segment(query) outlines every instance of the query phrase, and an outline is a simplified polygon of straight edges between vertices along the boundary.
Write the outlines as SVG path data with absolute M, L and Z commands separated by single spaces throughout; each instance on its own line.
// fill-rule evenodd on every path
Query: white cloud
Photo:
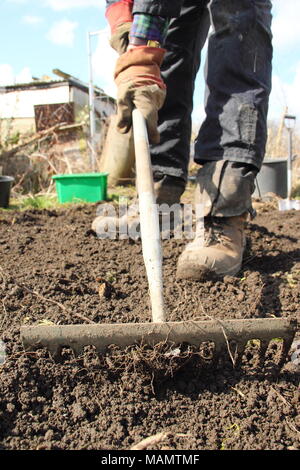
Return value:
M 55 44 L 60 45 L 68 46 L 69 47 L 73 46 L 75 38 L 75 31 L 78 26 L 78 23 L 67 20 L 62 20 L 56 22 L 49 31 L 46 36 L 46 38 Z
M 116 89 L 113 78 L 114 70 L 116 62 L 118 55 L 111 47 L 109 43 L 109 38 L 110 36 L 108 27 L 99 32 L 98 41 L 96 49 L 93 55 L 93 59 L 94 81 L 109 95 L 115 97 L 116 95 Z
M 45 3 L 48 7 L 49 5 L 53 10 L 60 11 L 76 8 L 85 7 L 97 7 L 99 8 L 104 6 L 106 1 L 102 0 L 45 0 L 44 4 Z
M 297 48 L 300 44 L 300 30 L 299 26 L 300 8 L 300 2 L 293 0 L 273 0 L 273 15 L 274 15 L 272 28 L 273 34 L 273 43 L 275 48 L 285 49 L 290 47 Z
M 4 86 L 13 85 L 17 83 L 27 83 L 32 81 L 32 75 L 29 67 L 24 67 L 20 72 L 16 74 L 13 68 L 10 64 L 0 64 L 0 86 Z
M 1 86 L 10 85 L 15 83 L 15 77 L 12 66 L 8 64 L 0 64 L 0 84 Z
M 32 25 L 42 23 L 44 21 L 42 17 L 36 16 L 27 15 L 22 18 L 22 22 L 28 24 Z
M 28 2 L 28 0 L 6 0 L 6 2 L 11 3 L 20 4 L 24 4 Z
M 16 81 L 16 83 L 27 83 L 32 81 L 32 75 L 31 71 L 29 67 L 24 67 L 19 74 L 17 74 L 15 79 Z
M 60 11 L 77 8 L 95 7 L 99 8 L 103 8 L 105 5 L 105 0 L 42 0 L 42 2 L 39 0 L 39 4 L 43 3 L 44 6 L 48 6 L 52 9 L 56 11 Z M 31 4 L 35 3 L 35 0 L 5 0 L 9 3 L 20 4 L 27 4 L 31 3 Z

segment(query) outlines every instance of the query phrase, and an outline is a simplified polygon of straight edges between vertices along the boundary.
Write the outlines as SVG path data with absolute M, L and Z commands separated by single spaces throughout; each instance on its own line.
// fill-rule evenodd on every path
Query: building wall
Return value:
M 69 102 L 69 85 L 67 84 L 58 85 L 52 88 L 40 88 L 23 90 L 19 90 L 0 93 L 0 123 L 1 141 L 4 141 L 8 137 L 12 137 L 18 132 L 22 134 L 36 132 L 34 106 L 38 105 L 60 103 Z
M 7 136 L 12 137 L 18 132 L 22 134 L 31 133 L 36 131 L 34 105 L 47 105 L 65 103 L 74 103 L 75 120 L 82 109 L 86 108 L 88 112 L 89 100 L 88 92 L 72 86 L 65 82 L 54 84 L 50 82 L 48 88 L 46 83 L 44 88 L 39 87 L 20 90 L 7 90 L 0 94 L 0 138 L 2 142 L 6 140 Z M 115 113 L 115 108 L 109 99 L 96 100 L 96 110 L 102 116 L 108 116 Z M 97 125 L 101 127 L 100 121 Z
M 13 137 L 16 133 L 25 134 L 31 134 L 35 132 L 35 118 L 18 118 L 16 119 L 0 119 L 0 137 L 1 141 L 5 141 L 6 137 Z
M 39 88 L 33 89 L 12 91 L 0 94 L 0 118 L 4 119 L 19 118 L 34 118 L 34 105 L 52 104 L 69 102 L 69 84 L 61 85 L 51 88 Z
M 72 86 L 70 88 L 70 101 L 75 103 L 75 106 L 78 107 L 82 108 L 89 105 L 89 100 L 88 93 L 82 90 Z

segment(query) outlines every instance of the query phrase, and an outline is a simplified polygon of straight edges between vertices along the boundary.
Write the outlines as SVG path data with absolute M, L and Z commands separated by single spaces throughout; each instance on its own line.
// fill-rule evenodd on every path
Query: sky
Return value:
M 99 35 L 92 37 L 93 67 L 95 84 L 104 89 L 108 94 L 115 96 L 115 87 L 112 79 L 116 55 L 109 45 L 109 31 L 105 15 L 105 0 L 0 0 L 0 86 L 31 81 L 32 77 L 41 77 L 45 75 L 55 78 L 51 70 L 58 68 L 84 81 L 89 81 L 89 71 L 87 49 L 87 31 L 99 31 Z M 273 68 L 273 86 L 270 99 L 269 120 L 279 120 L 287 106 L 289 114 L 296 114 L 298 126 L 300 126 L 300 0 L 273 0 L 273 45 L 274 49 Z M 204 83 L 202 66 L 197 77 L 194 104 L 193 120 L 197 126 L 204 117 Z

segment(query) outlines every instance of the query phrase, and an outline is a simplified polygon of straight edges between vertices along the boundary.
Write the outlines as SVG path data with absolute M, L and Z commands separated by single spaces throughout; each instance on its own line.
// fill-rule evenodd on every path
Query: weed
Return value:
M 12 198 L 9 208 L 4 209 L 0 207 L 0 212 L 2 211 L 21 210 L 19 211 L 25 210 L 36 209 L 40 210 L 47 209 L 54 209 L 73 206 L 78 204 L 70 202 L 71 203 L 66 203 L 62 204 L 58 202 L 57 196 L 54 194 L 44 194 L 34 195 L 30 194 L 26 196 L 19 196 L 15 198 Z M 88 204 L 80 200 L 80 205 Z
M 222 441 L 221 445 L 220 450 L 227 450 L 226 446 L 226 442 L 238 437 L 240 433 L 240 426 L 236 423 L 234 423 L 234 424 L 227 428 L 226 429 L 226 435 L 229 437 L 227 437 Z
M 19 207 L 17 207 L 21 210 L 32 209 L 48 209 L 52 207 L 57 205 L 58 203 L 56 196 L 52 196 L 46 195 L 36 196 L 30 195 L 28 196 L 20 199 L 17 203 Z

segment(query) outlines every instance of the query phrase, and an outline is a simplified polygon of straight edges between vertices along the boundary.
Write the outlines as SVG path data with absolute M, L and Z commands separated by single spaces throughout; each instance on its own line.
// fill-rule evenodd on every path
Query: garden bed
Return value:
M 128 322 L 150 321 L 147 281 L 143 262 L 140 242 L 128 240 L 98 240 L 90 228 L 97 207 L 92 205 L 73 208 L 0 212 L 0 337 L 5 343 L 7 357 L 0 369 L 0 449 L 129 449 L 147 437 L 163 433 L 149 448 L 154 449 L 300 449 L 299 390 L 299 372 L 289 357 L 279 376 L 254 367 L 253 354 L 249 353 L 240 369 L 234 369 L 230 361 L 202 368 L 194 357 L 166 372 L 152 370 L 152 362 L 134 347 L 123 354 L 113 348 L 106 357 L 100 359 L 90 347 L 78 358 L 69 350 L 64 350 L 59 360 L 54 360 L 43 348 L 26 354 L 19 340 L 20 325 L 37 323 Z M 299 319 L 300 279 L 300 212 L 281 213 L 268 207 L 246 229 L 252 244 L 246 255 L 242 271 L 235 277 L 227 277 L 221 281 L 191 282 L 175 280 L 176 262 L 185 242 L 181 240 L 165 240 L 163 244 L 166 306 L 169 320 L 220 318 L 225 319 L 258 318 L 279 316 Z M 108 293 L 99 295 L 102 284 L 109 286 Z

